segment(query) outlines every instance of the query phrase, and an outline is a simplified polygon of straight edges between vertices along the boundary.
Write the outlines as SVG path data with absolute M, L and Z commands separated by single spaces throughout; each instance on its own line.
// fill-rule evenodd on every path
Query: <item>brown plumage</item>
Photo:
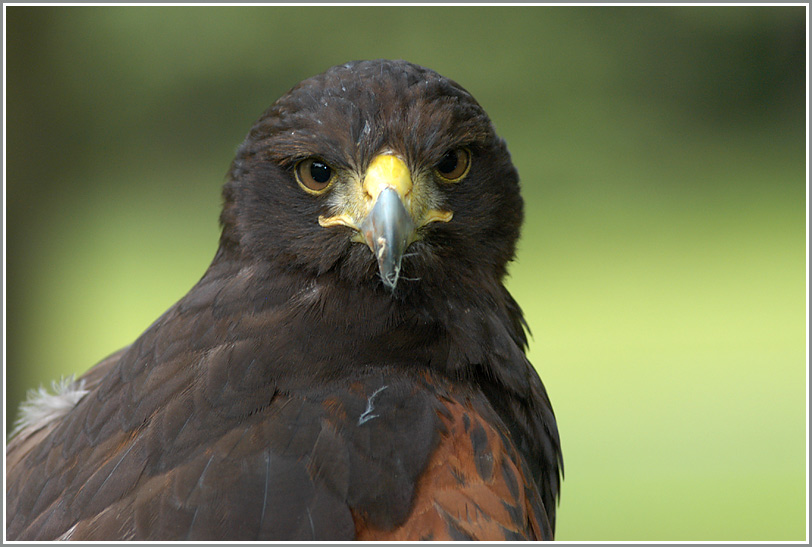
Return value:
M 521 310 L 502 284 L 523 220 L 518 178 L 506 148 L 478 103 L 459 85 L 427 69 L 401 61 L 364 61 L 335 67 L 296 86 L 261 116 L 236 154 L 225 189 L 220 248 L 201 280 L 132 344 L 101 362 L 74 384 L 77 403 L 44 420 L 28 419 L 7 447 L 7 539 L 282 540 L 553 539 L 561 462 L 556 422 L 543 385 L 525 356 L 526 338 Z

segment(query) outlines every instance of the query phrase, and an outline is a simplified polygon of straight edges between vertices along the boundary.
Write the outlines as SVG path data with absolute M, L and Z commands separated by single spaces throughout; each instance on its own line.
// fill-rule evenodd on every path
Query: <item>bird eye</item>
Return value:
M 441 178 L 449 181 L 456 182 L 462 179 L 468 172 L 470 165 L 470 152 L 464 148 L 447 151 L 436 166 L 436 171 Z
M 310 193 L 320 193 L 327 188 L 334 177 L 334 171 L 329 165 L 318 159 L 311 158 L 300 161 L 295 168 L 296 179 L 304 189 Z

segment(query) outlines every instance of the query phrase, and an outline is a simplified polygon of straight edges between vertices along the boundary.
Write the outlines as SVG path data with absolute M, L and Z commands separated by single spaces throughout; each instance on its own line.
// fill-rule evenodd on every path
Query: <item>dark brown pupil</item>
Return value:
M 458 163 L 458 157 L 456 151 L 448 151 L 443 157 L 437 166 L 437 170 L 441 173 L 446 174 L 452 173 L 457 167 Z
M 310 174 L 313 180 L 318 183 L 322 184 L 326 183 L 330 180 L 331 172 L 331 168 L 324 163 L 317 161 L 313 161 L 310 167 Z

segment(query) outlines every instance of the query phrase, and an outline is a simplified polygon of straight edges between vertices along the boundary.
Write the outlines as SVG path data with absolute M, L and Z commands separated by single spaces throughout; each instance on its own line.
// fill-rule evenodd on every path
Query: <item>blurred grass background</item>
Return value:
M 527 221 L 508 285 L 524 309 L 533 332 L 530 354 L 549 391 L 559 420 L 566 466 L 557 537 L 563 540 L 803 540 L 806 535 L 806 316 L 805 7 L 307 7 L 7 7 L 6 167 L 6 425 L 11 423 L 25 391 L 65 374 L 79 373 L 136 337 L 201 277 L 216 249 L 221 186 L 233 152 L 261 111 L 296 82 L 338 63 L 361 58 L 405 58 L 457 80 L 477 97 L 510 147 L 523 181 Z

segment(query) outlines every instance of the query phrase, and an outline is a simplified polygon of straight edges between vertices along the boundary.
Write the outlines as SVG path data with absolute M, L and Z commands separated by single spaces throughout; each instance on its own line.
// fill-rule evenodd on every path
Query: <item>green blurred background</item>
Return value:
M 460 8 L 104 7 L 7 7 L 7 176 L 6 425 L 27 390 L 65 374 L 78 373 L 133 339 L 200 278 L 216 249 L 221 186 L 233 152 L 261 111 L 296 82 L 338 63 L 361 58 L 405 58 L 457 80 L 478 98 L 507 142 L 523 179 L 527 221 L 508 285 L 524 309 L 533 333 L 530 355 L 546 383 L 559 420 L 566 466 L 557 537 L 561 540 L 804 540 L 806 533 L 806 338 L 805 7 L 464 7 Z

